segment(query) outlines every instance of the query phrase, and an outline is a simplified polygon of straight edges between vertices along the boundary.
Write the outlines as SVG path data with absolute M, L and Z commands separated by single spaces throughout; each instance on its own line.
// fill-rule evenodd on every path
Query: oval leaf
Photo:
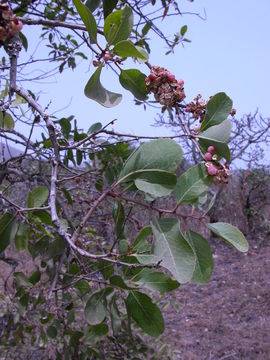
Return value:
M 231 121 L 229 119 L 222 121 L 222 123 L 218 125 L 212 126 L 205 131 L 201 132 L 198 136 L 200 146 L 205 153 L 207 148 L 212 145 L 215 147 L 215 153 L 221 157 L 223 157 L 228 160 L 230 159 L 230 151 L 227 145 L 230 138 L 231 130 L 231 125 L 232 127 Z
M 197 200 L 199 196 L 205 192 L 212 183 L 212 177 L 207 174 L 204 164 L 199 164 L 192 167 L 179 177 L 174 192 L 176 200 L 178 204 L 192 204 Z
M 85 4 L 85 5 L 92 13 L 99 7 L 100 1 L 101 0 L 87 0 Z
M 238 228 L 227 223 L 219 222 L 217 223 L 207 224 L 207 227 L 215 234 L 220 237 L 233 246 L 238 250 L 241 252 L 247 252 L 248 250 L 248 243 L 243 234 Z
M 192 279 L 194 282 L 203 284 L 209 282 L 213 269 L 213 261 L 212 252 L 210 247 L 206 239 L 199 234 L 190 230 L 187 233 L 186 238 L 193 250 L 196 257 L 196 265 L 194 273 Z
M 28 193 L 27 206 L 28 208 L 37 207 L 41 207 L 47 200 L 49 195 L 49 191 L 46 186 L 39 186 Z
M 124 9 L 115 11 L 109 15 L 107 17 L 104 24 L 104 34 L 106 39 L 109 44 L 116 44 L 122 40 L 126 40 L 130 34 L 133 26 L 133 13 L 130 7 L 126 6 Z
M 175 280 L 172 279 L 163 273 L 161 272 L 155 272 L 155 271 L 151 269 L 145 268 L 136 275 L 135 276 L 132 280 L 134 282 L 138 284 L 142 287 L 144 287 L 150 290 L 158 291 L 162 294 L 173 290 L 179 287 L 180 284 Z
M 85 87 L 84 92 L 87 97 L 93 100 L 94 100 L 105 107 L 109 108 L 118 105 L 122 99 L 122 95 L 120 94 L 111 92 L 105 89 L 100 82 L 100 76 L 102 68 L 103 67 L 99 67 L 94 73 L 89 80 Z
M 97 41 L 97 25 L 94 17 L 88 7 L 81 2 L 81 0 L 73 0 L 73 2 L 81 18 L 87 29 L 91 43 L 96 43 Z
M 119 79 L 120 82 L 123 87 L 131 92 L 138 100 L 142 100 L 142 101 L 147 99 L 146 86 L 145 81 L 146 75 L 140 72 L 139 70 L 135 69 L 130 69 L 126 70 L 122 70 Z
M 12 214 L 7 212 L 3 214 L 3 215 L 0 219 L 0 253 L 3 252 L 10 243 L 14 238 L 17 231 L 18 224 L 17 226 L 16 217 Z
M 113 52 L 117 55 L 123 58 L 130 57 L 137 58 L 135 59 L 140 59 L 146 61 L 148 60 L 148 56 L 145 55 L 145 53 L 140 52 L 138 48 L 130 41 L 126 40 L 121 40 L 123 41 L 118 42 L 113 49 Z
M 161 313 L 157 305 L 153 303 L 150 297 L 140 292 L 136 291 L 131 291 L 126 301 L 127 310 L 129 314 L 137 324 L 141 328 L 148 334 L 154 337 L 161 335 L 164 331 L 164 321 Z
M 104 19 L 106 19 L 106 18 L 113 10 L 116 7 L 118 0 L 103 0 L 103 7 Z
M 154 218 L 151 223 L 154 235 L 153 252 L 156 257 L 157 261 L 161 261 L 161 265 L 170 271 L 178 282 L 185 283 L 191 280 L 194 272 L 196 261 L 195 256 L 191 247 L 181 233 L 179 227 L 179 223 L 177 219 L 172 218 L 158 219 Z
M 28 243 L 30 236 L 30 229 L 28 225 L 24 223 L 21 223 L 19 226 L 18 230 L 15 237 L 15 245 L 18 251 L 22 251 L 27 249 L 28 247 Z
M 205 116 L 201 125 L 201 131 L 203 131 L 214 125 L 217 125 L 223 122 L 229 115 L 232 109 L 232 101 L 224 92 L 220 92 L 213 96 L 207 103 Z
M 97 132 L 102 129 L 102 124 L 99 122 L 92 124 L 88 130 L 87 133 L 90 134 L 88 133 L 93 133 Z
M 132 153 L 125 163 L 118 180 L 118 184 L 125 182 L 135 181 L 135 185 L 140 189 L 150 194 L 155 197 L 167 195 L 173 190 L 176 180 L 175 172 L 182 159 L 182 149 L 176 142 L 170 139 L 158 139 L 143 144 Z
M 105 319 L 106 315 L 107 303 L 106 298 L 104 293 L 104 289 L 102 291 L 94 293 L 87 302 L 85 306 L 85 315 L 87 322 L 91 325 L 95 325 L 99 324 Z
M 12 116 L 8 113 L 0 111 L 0 127 L 5 129 L 6 130 L 10 130 L 14 129 L 15 124 L 13 119 Z

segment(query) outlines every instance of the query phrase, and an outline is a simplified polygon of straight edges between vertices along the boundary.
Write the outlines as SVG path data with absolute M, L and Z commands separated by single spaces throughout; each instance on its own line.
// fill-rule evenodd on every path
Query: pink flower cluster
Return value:
M 17 18 L 10 9 L 8 4 L 0 4 L 0 44 L 8 39 L 13 38 L 14 34 L 22 30 L 23 24 L 20 20 L 17 19 Z
M 201 94 L 198 94 L 194 99 L 194 100 L 187 104 L 186 107 L 186 112 L 190 113 L 192 114 L 192 118 L 197 119 L 199 119 L 201 123 L 202 122 L 205 114 L 207 102 L 203 99 Z
M 183 101 L 185 97 L 184 88 L 184 80 L 180 79 L 181 80 L 176 80 L 175 76 L 164 68 L 157 66 L 153 66 L 149 75 L 145 80 L 146 84 L 147 91 L 148 93 L 152 92 L 154 94 L 155 98 L 161 105 L 170 106 L 174 106 L 178 102 Z
M 225 165 L 219 161 L 218 160 L 218 156 L 214 153 L 215 149 L 214 146 L 209 146 L 206 153 L 205 152 L 204 157 L 206 161 L 205 165 L 208 173 L 211 176 L 213 176 L 213 181 L 216 185 L 224 183 L 228 183 L 229 180 L 231 176 L 231 174 L 227 165 L 225 163 Z

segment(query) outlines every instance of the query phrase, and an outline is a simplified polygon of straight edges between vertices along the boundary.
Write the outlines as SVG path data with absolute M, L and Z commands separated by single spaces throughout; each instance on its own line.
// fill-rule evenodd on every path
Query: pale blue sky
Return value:
M 152 52 L 149 60 L 151 64 L 164 66 L 175 74 L 177 78 L 183 78 L 185 82 L 185 92 L 189 101 L 200 92 L 205 99 L 220 91 L 225 91 L 233 100 L 238 116 L 244 113 L 253 112 L 257 109 L 265 116 L 270 115 L 269 87 L 270 81 L 270 24 L 269 20 L 270 12 L 270 0 L 195 0 L 192 4 L 187 1 L 179 1 L 184 5 L 184 10 L 203 13 L 205 8 L 207 19 L 203 21 L 194 16 L 172 17 L 159 25 L 167 34 L 172 35 L 184 25 L 188 24 L 188 31 L 186 36 L 193 41 L 183 47 L 179 46 L 173 55 L 165 56 L 166 49 L 162 47 L 161 42 L 156 39 L 152 42 Z M 74 114 L 78 120 L 79 127 L 87 130 L 90 124 L 99 121 L 104 124 L 114 118 L 118 119 L 114 127 L 118 131 L 142 134 L 163 135 L 168 133 L 168 129 L 152 127 L 157 110 L 151 110 L 143 111 L 142 107 L 135 106 L 133 102 L 133 96 L 121 87 L 116 76 L 109 70 L 103 71 L 102 82 L 109 90 L 120 92 L 124 95 L 122 103 L 115 108 L 107 109 L 86 98 L 83 93 L 84 86 L 93 72 L 93 66 L 90 70 L 85 62 L 74 71 L 68 70 L 56 78 L 50 80 L 50 84 L 38 85 L 32 84 L 27 86 L 35 91 L 42 90 L 41 103 L 44 107 L 51 98 L 52 104 L 49 110 L 61 109 L 70 103 L 69 107 L 62 112 L 56 113 L 58 117 Z M 35 42 L 36 29 L 25 26 L 24 30 L 32 49 Z M 142 64 L 139 69 L 147 74 L 150 70 Z

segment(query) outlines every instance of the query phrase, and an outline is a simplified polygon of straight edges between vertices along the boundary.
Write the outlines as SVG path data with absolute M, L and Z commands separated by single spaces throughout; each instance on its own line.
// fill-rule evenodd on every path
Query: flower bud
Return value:
M 153 73 L 150 73 L 148 77 L 149 80 L 154 80 L 158 77 Z
M 207 161 L 211 161 L 212 159 L 212 154 L 210 152 L 206 152 L 204 155 L 205 160 Z
M 207 171 L 209 175 L 214 176 L 217 174 L 217 168 L 212 164 L 211 164 L 207 167 Z
M 173 81 L 171 82 L 175 81 L 175 75 L 174 75 L 170 73 L 168 73 L 167 76 L 168 80 Z
M 213 153 L 215 149 L 214 146 L 209 146 L 207 151 L 212 154 Z
M 182 79 L 180 79 L 177 81 L 180 86 L 184 86 L 184 80 Z

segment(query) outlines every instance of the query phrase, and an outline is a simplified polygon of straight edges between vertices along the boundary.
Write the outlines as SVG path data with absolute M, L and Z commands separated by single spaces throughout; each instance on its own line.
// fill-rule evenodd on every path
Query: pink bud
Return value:
M 158 77 L 153 73 L 150 73 L 148 77 L 149 80 L 154 80 Z
M 207 171 L 209 175 L 213 176 L 217 174 L 217 169 L 212 163 L 208 168 L 207 166 Z
M 212 159 L 212 154 L 210 152 L 206 152 L 204 155 L 205 160 L 207 161 L 211 161 Z
M 180 86 L 184 86 L 184 80 L 182 79 L 180 79 L 177 81 Z
M 167 76 L 168 80 L 173 81 L 175 80 L 175 75 L 174 75 L 170 73 L 168 73 Z
M 213 153 L 215 149 L 214 146 L 209 146 L 208 148 L 208 152 L 212 154 Z
M 17 31 L 21 31 L 23 27 L 23 24 L 19 19 L 17 27 Z

